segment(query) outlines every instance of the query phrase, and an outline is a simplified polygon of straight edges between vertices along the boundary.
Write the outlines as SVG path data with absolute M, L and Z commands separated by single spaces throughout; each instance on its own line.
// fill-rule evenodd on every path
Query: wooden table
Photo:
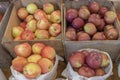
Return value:
M 61 72 L 65 69 L 66 65 L 64 62 L 60 62 L 58 67 L 57 74 L 56 78 L 61 78 L 62 77 L 63 79 L 63 76 L 61 76 Z M 120 78 L 118 78 L 117 68 L 117 64 L 116 66 L 115 62 L 112 63 L 114 63 L 113 66 L 114 67 L 113 71 L 113 75 L 108 78 L 107 80 L 120 80 Z M 6 77 L 9 78 L 11 76 L 10 69 L 8 68 L 2 68 L 3 71 Z

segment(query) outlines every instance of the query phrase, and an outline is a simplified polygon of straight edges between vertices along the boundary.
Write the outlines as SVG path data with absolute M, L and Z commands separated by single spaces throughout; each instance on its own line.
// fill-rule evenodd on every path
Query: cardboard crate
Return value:
M 11 15 L 6 29 L 3 37 L 2 42 L 3 46 L 10 52 L 13 57 L 17 56 L 14 54 L 14 46 L 17 44 L 24 42 L 31 42 L 29 43 L 39 42 L 39 41 L 44 43 L 49 44 L 53 46 L 54 46 L 55 50 L 57 48 L 58 51 L 63 51 L 63 47 L 62 43 L 63 37 L 62 39 L 63 35 L 63 14 L 61 2 L 60 0 L 19 0 L 14 3 L 14 7 L 13 7 Z M 60 35 L 58 35 L 58 37 L 54 40 L 43 39 L 39 40 L 32 40 L 28 41 L 24 40 L 18 41 L 13 41 L 13 38 L 11 34 L 11 30 L 13 26 L 16 26 L 20 24 L 20 20 L 17 15 L 17 13 L 16 15 L 18 9 L 23 6 L 25 7 L 27 4 L 31 3 L 35 3 L 40 7 L 38 8 L 42 8 L 42 7 L 44 3 L 47 3 L 50 2 L 54 4 L 55 6 L 55 8 L 59 8 L 61 11 L 61 21 L 62 31 Z M 64 55 L 63 52 L 58 52 L 58 54 L 62 55 L 62 56 Z
M 0 9 L 0 13 L 3 14 L 4 14 L 4 15 L 0 23 L 0 35 L 1 39 L 0 37 L 0 43 L 2 40 L 3 34 L 6 28 L 8 21 L 8 20 L 10 16 L 13 5 L 8 2 L 0 2 L 0 7 L 1 5 Z M 11 64 L 12 57 L 3 47 L 1 43 L 0 45 L 0 53 L 1 51 L 0 56 L 0 65 L 1 63 L 0 67 L 9 67 Z
M 64 42 L 66 54 L 66 58 L 68 58 L 68 57 L 71 53 L 83 48 L 92 48 L 97 49 L 108 52 L 110 55 L 113 61 L 114 60 L 115 60 L 120 52 L 120 29 L 119 24 L 117 18 L 114 24 L 119 33 L 119 37 L 118 40 L 104 40 L 102 41 L 103 40 L 99 40 L 83 41 L 71 41 L 68 39 L 67 39 L 65 34 L 66 32 L 66 26 L 67 28 L 66 24 L 67 26 L 66 17 L 66 10 L 70 9 L 71 8 L 79 9 L 81 5 L 86 5 L 90 2 L 88 1 L 95 1 L 100 3 L 100 5 L 106 6 L 111 10 L 115 11 L 115 9 L 111 2 L 112 1 L 104 0 L 80 0 L 76 2 L 74 1 L 65 1 L 64 14 Z

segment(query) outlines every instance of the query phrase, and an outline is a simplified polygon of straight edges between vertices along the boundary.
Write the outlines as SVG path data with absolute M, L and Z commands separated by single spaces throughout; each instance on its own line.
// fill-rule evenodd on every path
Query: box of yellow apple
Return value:
M 45 43 L 38 42 L 31 45 L 29 43 L 25 42 L 20 44 L 19 44 L 14 47 L 14 51 L 17 56 L 17 57 L 12 60 L 11 72 L 13 77 L 10 78 L 10 80 L 13 80 L 13 78 L 16 80 L 26 80 L 30 79 L 41 80 L 54 80 L 56 76 L 56 72 L 59 60 L 61 60 L 63 59 L 56 54 L 58 52 L 51 46 L 43 44 Z
M 33 41 L 41 41 L 50 42 L 48 43 L 53 44 L 53 42 L 57 43 L 56 46 L 56 47 L 60 47 L 60 49 L 62 48 L 62 43 L 63 25 L 62 10 L 61 1 L 59 0 L 19 0 L 15 2 L 12 11 L 7 27 L 3 37 L 2 42 L 3 45 L 15 58 L 15 54 L 13 54 L 13 50 L 10 48 L 13 48 L 15 45 L 16 44 L 20 42 L 28 41 L 32 42 Z M 62 50 L 60 50 L 60 51 L 64 51 Z

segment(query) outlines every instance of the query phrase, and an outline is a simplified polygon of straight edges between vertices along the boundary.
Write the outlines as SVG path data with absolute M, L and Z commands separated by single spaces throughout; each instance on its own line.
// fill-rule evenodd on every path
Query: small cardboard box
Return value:
M 63 10 L 62 12 L 63 8 L 62 10 L 61 0 L 19 0 L 15 2 L 14 5 L 13 9 L 12 10 L 11 16 L 10 16 L 8 24 L 2 40 L 2 43 L 5 48 L 10 52 L 13 57 L 15 57 L 14 50 L 14 46 L 17 44 L 24 42 L 28 42 L 33 43 L 38 42 L 42 42 L 46 44 L 52 45 L 55 49 L 59 51 L 63 51 L 62 39 L 63 35 Z M 47 40 L 43 39 L 45 40 L 32 40 L 28 41 L 24 40 L 18 41 L 13 41 L 13 38 L 11 34 L 11 30 L 13 26 L 16 26 L 20 24 L 20 20 L 17 15 L 17 11 L 20 7 L 24 7 L 28 4 L 30 3 L 34 3 L 38 5 L 39 8 L 43 8 L 42 7 L 44 3 L 47 3 L 50 2 L 54 4 L 55 6 L 55 8 L 57 8 L 61 10 L 61 21 L 62 31 L 60 35 L 58 35 L 58 36 L 55 40 L 51 40 L 45 39 Z M 59 52 L 58 51 L 58 55 L 60 53 L 60 55 L 63 55 L 63 52 Z
M 66 38 L 66 26 L 67 28 L 66 24 L 67 26 L 66 17 L 66 10 L 70 9 L 71 8 L 79 9 L 81 7 L 79 6 L 85 5 L 89 5 L 87 4 L 91 1 L 95 1 L 99 3 L 100 5 L 105 6 L 106 6 L 111 10 L 115 11 L 115 9 L 111 2 L 112 1 L 104 0 L 80 0 L 78 1 L 65 1 L 64 14 L 64 41 L 66 54 L 66 58 L 68 58 L 68 57 L 71 53 L 83 48 L 90 48 L 97 49 L 108 52 L 113 60 L 115 60 L 120 52 L 120 29 L 119 24 L 117 18 L 116 20 L 114 24 L 114 25 L 118 31 L 119 32 L 119 36 L 118 40 L 102 40 L 104 41 L 99 40 L 83 41 L 70 41 L 70 40 Z

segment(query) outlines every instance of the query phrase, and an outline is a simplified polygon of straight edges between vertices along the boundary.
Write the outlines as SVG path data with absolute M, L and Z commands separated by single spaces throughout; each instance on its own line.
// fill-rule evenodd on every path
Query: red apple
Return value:
M 38 63 L 41 68 L 41 72 L 44 74 L 51 71 L 53 67 L 53 64 L 51 60 L 50 62 L 50 60 L 46 58 L 43 58 L 39 60 Z
M 84 25 L 84 20 L 82 20 L 82 19 L 78 17 L 76 18 L 72 21 L 72 25 L 75 29 L 79 29 L 83 27 Z
M 98 27 L 97 25 L 96 27 L 98 31 L 103 31 L 105 26 L 105 22 L 104 19 L 101 19 L 101 23 Z
M 57 11 L 52 12 L 50 16 L 50 21 L 54 23 L 60 23 L 61 21 L 61 11 L 59 10 L 55 10 Z
M 86 61 L 88 65 L 89 66 L 94 69 L 96 69 L 100 67 L 102 63 L 102 57 L 100 53 L 95 51 L 91 51 L 93 52 L 90 52 L 86 58 Z
M 41 18 L 43 19 L 38 20 L 37 24 L 37 28 L 40 29 L 49 29 L 50 24 L 48 20 L 45 18 Z
M 69 61 L 72 67 L 77 68 L 81 67 L 84 63 L 84 55 L 79 52 L 75 52 L 77 53 L 73 53 L 71 56 L 70 54 Z
M 28 13 L 26 9 L 24 8 L 19 8 L 17 14 L 19 18 L 23 20 L 24 19 L 28 16 Z
M 42 49 L 46 46 L 42 43 L 34 43 L 32 46 L 32 50 L 34 54 L 41 54 Z
M 88 20 L 88 22 L 92 23 L 96 26 L 100 26 L 101 24 L 101 20 L 100 15 L 96 14 L 91 14 Z
M 76 40 L 77 36 L 76 31 L 73 27 L 69 26 L 67 29 L 66 33 L 66 37 L 73 41 Z
M 49 39 L 50 35 L 48 31 L 46 30 L 41 30 L 37 29 L 35 32 L 35 35 L 37 39 Z
M 92 40 L 106 40 L 106 38 L 103 32 L 98 32 L 94 34 L 92 38 Z
M 19 37 L 22 33 L 24 30 L 23 28 L 19 26 L 14 26 L 16 27 L 12 27 L 12 35 L 15 39 L 15 37 Z
M 72 22 L 74 18 L 75 19 L 78 15 L 78 11 L 75 9 L 68 9 L 66 13 L 66 19 L 68 22 Z
M 27 5 L 26 8 L 28 12 L 28 13 L 32 14 L 36 13 L 35 12 L 38 8 L 36 4 L 32 3 L 31 3 Z
M 97 13 L 99 11 L 100 7 L 99 3 L 94 1 L 92 2 L 90 2 L 89 5 L 89 10 L 93 13 Z
M 104 76 L 105 75 L 105 71 L 101 68 L 99 68 L 95 70 L 96 76 Z
M 87 78 L 95 76 L 95 71 L 89 67 L 83 66 L 81 67 L 80 67 L 78 71 L 79 75 L 86 77 L 89 77 Z
M 34 18 L 33 20 L 29 21 L 26 26 L 26 29 L 24 30 L 28 30 L 34 32 L 35 32 L 35 31 L 37 27 L 37 22 Z
M 82 53 L 86 58 L 88 56 L 89 52 L 87 50 L 83 50 L 79 52 Z
M 15 46 L 14 50 L 17 56 L 26 57 L 30 56 L 32 51 L 31 50 L 31 45 L 27 43 L 21 43 L 23 44 L 19 44 Z
M 62 28 L 60 24 L 55 23 L 53 24 L 49 27 L 49 32 L 51 36 L 56 36 L 60 34 L 61 30 L 61 28 Z
M 12 60 L 12 65 L 15 70 L 19 72 L 22 72 L 23 71 L 23 67 L 27 64 L 27 59 L 26 58 L 17 56 L 17 57 Z
M 106 6 L 102 6 L 100 9 L 99 13 L 103 16 L 105 15 L 105 14 L 108 10 L 108 8 Z
M 21 39 L 24 40 L 33 40 L 35 37 L 34 33 L 32 31 L 26 30 L 21 34 Z
M 43 10 L 39 9 L 35 11 L 34 16 L 36 20 L 41 20 L 39 19 L 46 18 L 47 20 L 47 15 L 46 14 Z
M 21 22 L 20 25 L 24 30 L 26 28 L 26 24 L 27 24 L 24 20 L 24 22 Z
M 41 70 L 40 66 L 36 63 L 28 63 L 24 66 L 23 71 L 23 73 L 25 77 L 29 79 L 29 80 L 34 79 L 41 75 Z
M 91 39 L 89 35 L 86 33 L 84 32 L 80 33 L 82 32 L 78 32 L 77 35 L 77 40 L 80 41 L 86 41 Z
M 56 52 L 54 48 L 50 46 L 45 46 L 42 50 L 41 55 L 43 58 L 54 59 L 56 55 Z
M 43 5 L 43 9 L 47 14 L 51 14 L 54 10 L 54 5 L 50 3 L 46 3 Z

